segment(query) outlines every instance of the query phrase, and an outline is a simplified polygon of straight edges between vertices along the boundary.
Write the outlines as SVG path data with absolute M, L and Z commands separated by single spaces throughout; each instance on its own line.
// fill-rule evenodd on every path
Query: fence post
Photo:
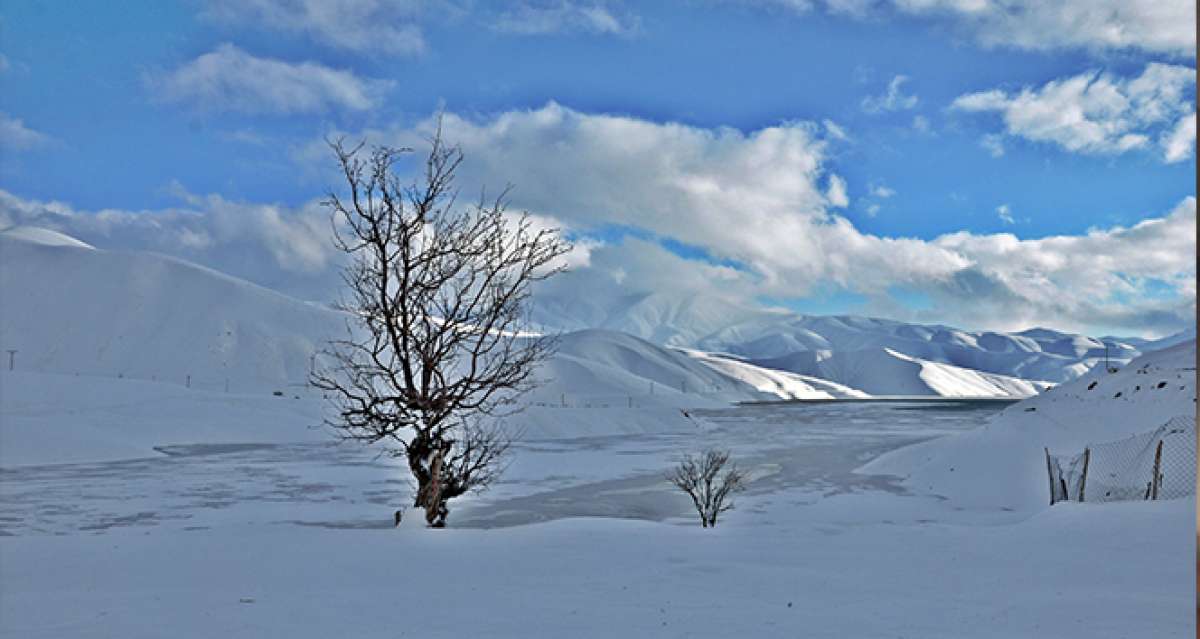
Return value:
M 1090 447 L 1085 447 L 1082 473 L 1079 490 L 1078 500 L 1081 502 L 1085 502 L 1085 492 L 1088 470 L 1090 459 Z
M 1151 500 L 1157 500 L 1159 489 L 1161 482 L 1161 459 L 1163 440 L 1160 439 L 1156 448 L 1155 460 L 1153 470 L 1151 490 Z
M 1047 446 L 1045 449 L 1046 462 L 1049 482 L 1050 496 L 1050 505 L 1055 505 L 1055 491 L 1053 477 L 1053 473 L 1051 467 L 1050 455 Z

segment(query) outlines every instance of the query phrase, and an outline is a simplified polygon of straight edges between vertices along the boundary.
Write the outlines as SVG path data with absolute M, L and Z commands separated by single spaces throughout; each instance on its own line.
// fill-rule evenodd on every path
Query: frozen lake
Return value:
M 752 477 L 746 497 L 755 497 L 749 515 L 764 513 L 769 503 L 760 499 L 793 488 L 815 496 L 860 491 L 900 491 L 892 477 L 854 474 L 853 470 L 883 452 L 928 438 L 978 426 L 1005 405 L 994 403 L 908 403 L 750 404 L 718 410 L 694 411 L 695 432 L 520 441 L 503 480 L 488 493 L 456 501 L 449 524 L 458 528 L 496 528 L 575 517 L 604 517 L 661 521 L 689 516 L 690 503 L 663 481 L 663 473 L 679 455 L 709 446 L 728 448 Z M 389 528 L 392 510 L 405 506 L 410 494 L 406 470 L 378 449 L 331 441 L 327 443 L 163 446 L 158 456 L 125 461 L 0 469 L 0 531 L 4 536 L 98 534 L 117 528 L 200 531 L 232 523 L 354 529 Z

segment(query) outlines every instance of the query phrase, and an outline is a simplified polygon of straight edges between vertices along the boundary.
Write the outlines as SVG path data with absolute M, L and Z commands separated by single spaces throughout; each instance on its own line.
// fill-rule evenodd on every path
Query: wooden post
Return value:
M 1156 448 L 1155 460 L 1153 470 L 1151 489 L 1151 499 L 1157 501 L 1159 489 L 1161 482 L 1161 457 L 1163 441 L 1161 438 Z
M 1079 488 L 1078 501 L 1082 502 L 1085 501 L 1085 492 L 1088 470 L 1090 459 L 1090 448 L 1085 448 L 1082 475 Z
M 1051 467 L 1051 461 L 1048 447 L 1044 448 L 1045 452 L 1050 492 L 1050 505 L 1055 505 L 1055 489 L 1053 479 L 1053 475 Z

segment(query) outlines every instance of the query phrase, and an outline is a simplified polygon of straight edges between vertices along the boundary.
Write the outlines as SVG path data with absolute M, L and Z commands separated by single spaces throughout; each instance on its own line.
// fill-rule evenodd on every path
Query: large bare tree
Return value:
M 326 202 L 334 215 L 335 243 L 350 259 L 342 274 L 349 293 L 341 305 L 353 318 L 348 338 L 332 342 L 311 380 L 331 400 L 337 415 L 326 421 L 345 438 L 389 445 L 394 455 L 405 458 L 416 484 L 414 506 L 423 509 L 428 526 L 444 527 L 450 500 L 472 490 L 484 488 L 497 478 L 511 440 L 502 419 L 515 411 L 515 398 L 532 388 L 535 366 L 553 352 L 553 339 L 528 334 L 528 306 L 532 284 L 560 272 L 568 245 L 556 231 L 537 227 L 527 214 L 513 215 L 506 211 L 508 189 L 495 198 L 461 208 L 456 201 L 455 175 L 464 158 L 460 148 L 444 143 L 439 125 L 418 179 L 404 181 L 395 166 L 411 149 L 347 147 L 340 141 L 330 142 L 348 187 L 342 196 L 332 192 Z

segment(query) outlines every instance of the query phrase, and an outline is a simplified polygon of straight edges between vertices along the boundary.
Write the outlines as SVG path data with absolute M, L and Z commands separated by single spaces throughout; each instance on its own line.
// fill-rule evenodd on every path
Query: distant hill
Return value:
M 538 318 L 547 325 L 573 330 L 589 327 L 623 331 L 663 345 L 736 355 L 746 361 L 808 375 L 828 375 L 812 365 L 813 359 L 827 360 L 831 355 L 862 351 L 878 353 L 883 349 L 912 358 L 1010 377 L 1058 383 L 1080 377 L 1107 357 L 1115 365 L 1123 364 L 1143 352 L 1168 346 L 1190 338 L 1186 333 L 1162 340 L 1098 338 L 1039 328 L 1014 333 L 966 331 L 943 325 L 926 325 L 857 316 L 809 316 L 781 310 L 749 309 L 727 300 L 672 293 L 635 294 L 609 309 L 598 309 L 586 304 L 568 304 L 559 300 L 539 301 Z M 834 376 L 826 379 L 853 387 L 852 379 Z

